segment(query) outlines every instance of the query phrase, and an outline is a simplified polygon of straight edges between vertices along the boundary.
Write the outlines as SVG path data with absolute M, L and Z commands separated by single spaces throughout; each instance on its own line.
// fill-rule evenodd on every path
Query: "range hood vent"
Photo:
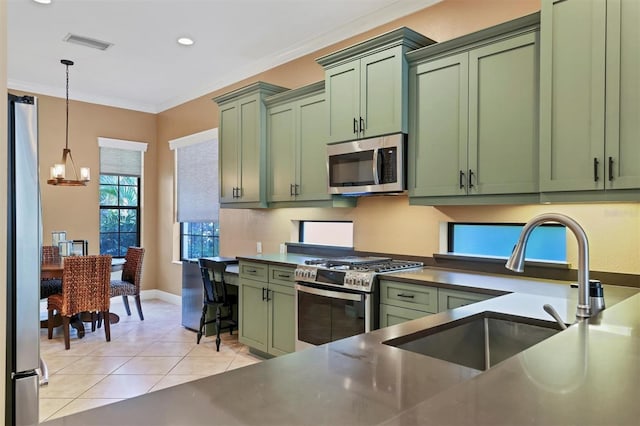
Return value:
M 77 44 L 92 48 L 98 49 L 103 51 L 107 49 L 113 45 L 113 43 L 111 43 L 73 34 L 69 33 L 64 37 L 63 41 Z

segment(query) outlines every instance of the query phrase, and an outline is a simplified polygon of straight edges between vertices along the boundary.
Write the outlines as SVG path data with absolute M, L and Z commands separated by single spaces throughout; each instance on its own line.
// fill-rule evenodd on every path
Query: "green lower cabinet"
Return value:
M 381 279 L 380 284 L 380 314 L 379 327 L 383 328 L 451 309 L 488 299 L 494 296 L 478 293 L 447 289 L 433 286 Z
M 240 278 L 240 298 L 239 307 L 240 325 L 239 341 L 244 344 L 264 352 L 268 352 L 268 337 L 267 326 L 268 306 L 264 299 L 264 289 L 269 285 L 265 282 L 255 281 L 248 279 Z
M 295 305 L 294 301 L 295 293 L 295 289 L 288 286 L 279 285 L 270 283 L 268 289 L 269 293 L 268 300 L 268 315 L 269 319 L 268 330 L 268 353 L 278 356 L 293 352 L 295 351 Z
M 239 332 L 239 341 L 244 344 L 263 353 L 278 356 L 295 351 L 295 292 L 293 278 L 293 268 L 289 268 L 257 263 L 241 262 L 240 267 Z M 254 278 L 263 277 L 265 281 Z
M 394 306 L 392 305 L 382 304 L 380 306 L 380 328 L 382 328 L 398 324 L 432 314 L 433 313 Z
M 453 290 L 438 288 L 438 298 L 439 312 L 440 312 L 471 304 L 491 298 L 491 296 L 484 294 Z

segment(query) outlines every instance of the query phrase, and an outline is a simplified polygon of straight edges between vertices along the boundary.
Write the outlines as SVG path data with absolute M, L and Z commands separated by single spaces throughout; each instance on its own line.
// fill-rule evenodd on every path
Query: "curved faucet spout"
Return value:
M 506 268 L 521 273 L 524 269 L 525 250 L 529 236 L 536 227 L 544 223 L 555 222 L 562 224 L 572 231 L 575 236 L 578 243 L 578 284 L 579 288 L 578 301 L 576 316 L 579 318 L 587 318 L 591 316 L 589 301 L 589 257 L 588 240 L 584 229 L 573 219 L 565 215 L 556 213 L 546 213 L 533 218 L 524 225 L 517 243 L 513 251 L 506 264 Z

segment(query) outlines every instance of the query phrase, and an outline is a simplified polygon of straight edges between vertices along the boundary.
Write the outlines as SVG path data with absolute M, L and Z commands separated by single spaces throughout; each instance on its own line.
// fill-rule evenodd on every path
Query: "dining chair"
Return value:
M 62 290 L 62 280 L 55 278 L 47 278 L 41 279 L 40 286 L 40 298 L 43 299 L 48 298 L 50 295 L 60 293 Z M 41 263 L 56 263 L 60 262 L 60 254 L 58 246 L 42 246 L 42 254 Z
M 59 313 L 62 317 L 65 347 L 68 351 L 70 347 L 69 327 L 71 316 L 85 312 L 98 313 L 105 318 L 109 318 L 110 296 L 111 255 L 94 255 L 92 256 L 74 256 L 66 258 L 63 266 L 62 293 L 48 296 L 48 339 L 52 339 L 54 312 Z M 105 333 L 106 341 L 110 342 L 110 326 L 109 321 L 105 321 Z
M 140 298 L 140 288 L 143 260 L 145 249 L 140 247 L 129 247 L 125 256 L 125 262 L 123 266 L 122 275 L 120 280 L 111 280 L 110 287 L 110 297 L 122 296 L 127 315 L 131 315 L 128 299 L 128 296 L 134 296 L 140 320 L 144 320 Z
M 238 322 L 234 319 L 233 306 L 238 304 L 238 299 L 236 295 L 229 294 L 228 285 L 225 280 L 225 270 L 228 262 L 220 262 L 204 258 L 200 258 L 199 263 L 204 289 L 204 295 L 203 306 L 199 330 L 197 334 L 197 344 L 199 344 L 206 324 L 216 323 L 216 350 L 219 351 L 221 341 L 220 336 L 220 331 L 227 328 L 232 335 L 234 328 L 238 326 Z M 209 307 L 215 310 L 215 318 L 206 322 L 206 318 Z

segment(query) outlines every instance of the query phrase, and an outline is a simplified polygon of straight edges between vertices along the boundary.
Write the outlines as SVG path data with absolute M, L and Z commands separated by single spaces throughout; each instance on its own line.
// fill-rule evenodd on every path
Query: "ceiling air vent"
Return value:
M 63 41 L 77 44 L 101 50 L 105 50 L 113 45 L 113 43 L 106 42 L 95 39 L 90 38 L 69 33 L 64 37 Z

